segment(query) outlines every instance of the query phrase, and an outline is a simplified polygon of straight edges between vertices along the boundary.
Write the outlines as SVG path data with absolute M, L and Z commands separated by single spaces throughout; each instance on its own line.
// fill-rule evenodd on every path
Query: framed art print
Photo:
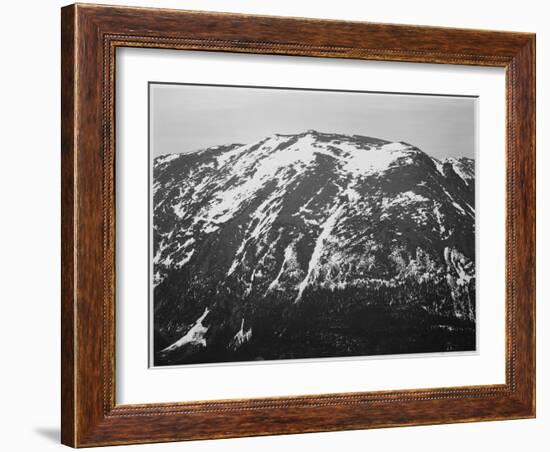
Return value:
M 535 245 L 534 34 L 86 5 L 62 8 L 62 442 L 75 447 L 534 417 L 535 413 L 534 308 Z

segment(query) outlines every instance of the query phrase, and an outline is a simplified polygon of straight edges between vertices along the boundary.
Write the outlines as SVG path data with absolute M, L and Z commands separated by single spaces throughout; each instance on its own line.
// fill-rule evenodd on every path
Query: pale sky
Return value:
M 288 134 L 300 133 L 312 129 L 322 132 L 364 135 L 392 141 L 404 141 L 416 146 L 428 154 L 437 158 L 454 157 L 474 157 L 475 153 L 477 117 L 476 112 L 477 98 L 465 97 L 325 91 L 314 91 L 287 89 L 164 84 L 152 83 L 150 87 L 150 113 L 151 151 L 153 156 L 171 153 L 190 152 L 221 144 L 240 143 L 252 143 L 275 133 Z

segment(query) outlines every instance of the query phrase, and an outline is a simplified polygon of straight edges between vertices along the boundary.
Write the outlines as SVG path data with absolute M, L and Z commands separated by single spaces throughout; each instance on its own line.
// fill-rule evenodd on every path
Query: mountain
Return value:
M 154 359 L 156 365 L 190 363 L 475 350 L 475 161 L 467 158 L 436 160 L 413 145 L 363 136 L 323 133 L 312 130 L 296 135 L 275 134 L 254 143 L 222 145 L 190 153 L 172 154 L 155 158 L 153 170 L 153 213 Z

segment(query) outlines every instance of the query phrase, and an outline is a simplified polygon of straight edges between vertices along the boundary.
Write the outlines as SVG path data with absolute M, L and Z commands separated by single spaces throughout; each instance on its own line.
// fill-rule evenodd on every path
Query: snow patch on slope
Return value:
M 205 310 L 201 316 L 197 320 L 184 336 L 172 344 L 161 351 L 162 352 L 169 352 L 188 344 L 200 345 L 201 346 L 206 347 L 206 342 L 205 335 L 208 330 L 208 327 L 205 327 L 202 323 L 210 311 L 207 307 Z
M 235 349 L 236 349 L 245 343 L 249 341 L 252 335 L 252 330 L 250 327 L 249 329 L 245 331 L 244 328 L 244 319 L 243 317 L 241 324 L 240 330 L 236 333 L 233 339 L 230 344 L 230 348 Z
M 475 170 L 473 162 L 470 161 L 470 165 L 464 163 L 464 161 L 468 162 L 467 158 L 462 160 L 451 157 L 445 159 L 444 162 L 451 164 L 454 171 L 467 185 L 475 176 Z
M 175 154 L 169 154 L 162 156 L 156 157 L 154 161 L 155 166 L 156 165 L 160 165 L 174 160 L 180 157 L 181 154 L 177 153 Z
M 386 197 L 382 198 L 382 207 L 385 209 L 397 205 L 407 205 L 412 203 L 425 202 L 429 201 L 429 199 L 421 195 L 417 194 L 412 191 L 400 192 L 396 197 L 390 198 Z
M 295 300 L 295 303 L 301 300 L 304 291 L 310 282 L 310 278 L 315 271 L 320 260 L 323 250 L 325 240 L 328 239 L 342 212 L 344 206 L 335 207 L 330 215 L 321 227 L 321 231 L 316 241 L 315 246 L 309 261 L 307 274 L 298 287 L 298 293 Z
M 436 202 L 434 204 L 434 210 L 433 210 L 436 217 L 438 223 L 441 236 L 445 235 L 446 229 L 442 220 L 443 220 L 443 216 L 440 210 L 440 204 Z

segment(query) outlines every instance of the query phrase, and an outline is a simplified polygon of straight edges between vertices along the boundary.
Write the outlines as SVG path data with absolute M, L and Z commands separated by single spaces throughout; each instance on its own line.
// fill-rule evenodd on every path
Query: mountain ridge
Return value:
M 288 313 L 277 312 L 322 296 L 336 298 L 342 304 L 343 293 L 350 290 L 359 305 L 373 306 L 361 293 L 401 293 L 407 283 L 417 290 L 431 284 L 438 295 L 431 301 L 410 298 L 405 304 L 417 307 L 433 315 L 468 323 L 470 336 L 475 315 L 475 160 L 466 158 L 434 159 L 410 143 L 389 141 L 366 136 L 326 133 L 310 130 L 299 134 L 274 134 L 249 144 L 231 144 L 210 147 L 196 152 L 156 157 L 153 168 L 154 316 L 156 360 L 163 364 L 198 359 L 210 348 L 225 350 L 215 355 L 237 357 L 258 336 L 260 310 L 264 317 L 274 316 L 282 325 L 289 320 Z M 167 349 L 194 329 L 202 331 L 203 338 L 169 350 L 176 353 L 176 358 L 167 356 Z M 391 295 L 386 304 L 404 305 L 405 294 Z

